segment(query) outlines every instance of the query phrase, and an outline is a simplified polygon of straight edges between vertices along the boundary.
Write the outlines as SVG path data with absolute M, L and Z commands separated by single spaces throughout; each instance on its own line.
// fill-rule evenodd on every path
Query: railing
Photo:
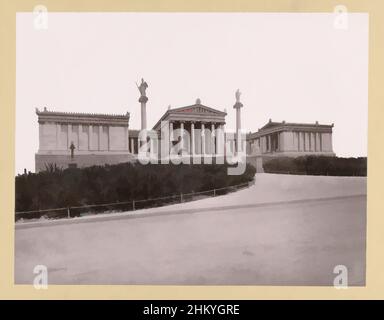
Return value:
M 309 174 L 305 171 L 297 171 L 291 170 L 293 171 L 283 170 L 272 170 L 264 168 L 265 173 L 280 174 L 284 174 L 301 175 L 307 175 Z
M 183 193 L 162 197 L 138 200 L 132 200 L 125 202 L 119 202 L 103 204 L 97 204 L 48 209 L 15 212 L 15 220 L 20 222 L 26 219 L 57 219 L 79 217 L 89 215 L 101 214 L 118 212 L 133 211 L 137 210 L 164 206 L 167 205 L 188 202 L 223 195 L 246 188 L 254 184 L 254 179 L 253 181 L 232 186 L 208 190 L 199 192 Z

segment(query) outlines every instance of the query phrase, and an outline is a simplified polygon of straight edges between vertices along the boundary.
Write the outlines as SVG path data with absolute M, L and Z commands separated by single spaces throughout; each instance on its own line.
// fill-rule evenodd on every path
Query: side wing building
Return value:
M 333 124 L 329 125 L 320 124 L 316 122 L 312 124 L 306 123 L 273 122 L 271 120 L 256 132 L 247 134 L 247 154 L 251 153 L 252 147 L 257 146 L 261 154 L 266 158 L 271 157 L 284 156 L 295 157 L 307 155 L 316 155 L 335 156 L 332 145 L 332 134 Z

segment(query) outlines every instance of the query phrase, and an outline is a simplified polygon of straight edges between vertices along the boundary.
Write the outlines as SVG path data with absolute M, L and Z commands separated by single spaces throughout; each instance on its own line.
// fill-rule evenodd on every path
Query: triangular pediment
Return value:
M 269 122 L 264 125 L 261 129 L 261 130 L 271 128 L 280 126 L 284 124 L 286 122 L 274 122 L 270 120 Z
M 203 114 L 222 115 L 226 113 L 203 105 L 199 104 L 195 104 L 195 105 L 188 106 L 174 109 L 169 110 L 170 113 L 184 113 Z
M 177 121 L 211 121 L 219 123 L 224 123 L 225 121 L 226 112 L 222 111 L 203 105 L 199 103 L 193 105 L 175 108 L 169 108 L 157 123 L 155 124 L 154 129 L 157 130 L 160 128 L 160 124 L 162 120 Z

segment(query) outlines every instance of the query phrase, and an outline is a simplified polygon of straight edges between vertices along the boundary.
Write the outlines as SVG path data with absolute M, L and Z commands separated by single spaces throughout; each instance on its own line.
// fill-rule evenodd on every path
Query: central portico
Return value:
M 169 125 L 170 139 L 171 145 L 177 143 L 181 143 L 182 147 L 182 152 L 192 155 L 214 155 L 218 153 L 217 142 L 218 137 L 215 136 L 216 129 L 221 129 L 224 133 L 224 129 L 226 112 L 211 108 L 202 104 L 200 99 L 197 99 L 195 104 L 187 106 L 175 108 L 169 108 L 156 124 L 153 128 L 153 130 L 160 132 L 162 123 L 166 123 Z M 179 140 L 174 133 L 179 128 Z

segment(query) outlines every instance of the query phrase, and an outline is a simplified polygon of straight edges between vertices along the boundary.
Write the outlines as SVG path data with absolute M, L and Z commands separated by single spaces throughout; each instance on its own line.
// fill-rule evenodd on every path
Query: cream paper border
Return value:
M 30 0 L 0 0 L 0 106 L 1 110 L 0 143 L 0 299 L 375 299 L 384 298 L 384 204 L 383 200 L 384 166 L 384 150 L 382 141 L 384 134 L 384 0 L 342 0 L 338 1 L 326 0 L 204 0 L 191 1 L 163 0 L 84 0 L 80 1 L 72 0 L 61 1 L 47 0 L 36 1 Z M 333 12 L 335 5 L 345 5 L 349 12 L 369 12 L 369 97 L 368 190 L 367 270 L 366 287 L 342 289 L 336 289 L 332 287 L 256 286 L 196 286 L 84 285 L 49 285 L 48 290 L 37 290 L 31 285 L 14 285 L 14 194 L 15 113 L 16 12 L 31 12 L 36 5 L 45 5 L 49 11 L 76 12 L 116 12 L 121 11 L 150 12 L 304 12 Z

